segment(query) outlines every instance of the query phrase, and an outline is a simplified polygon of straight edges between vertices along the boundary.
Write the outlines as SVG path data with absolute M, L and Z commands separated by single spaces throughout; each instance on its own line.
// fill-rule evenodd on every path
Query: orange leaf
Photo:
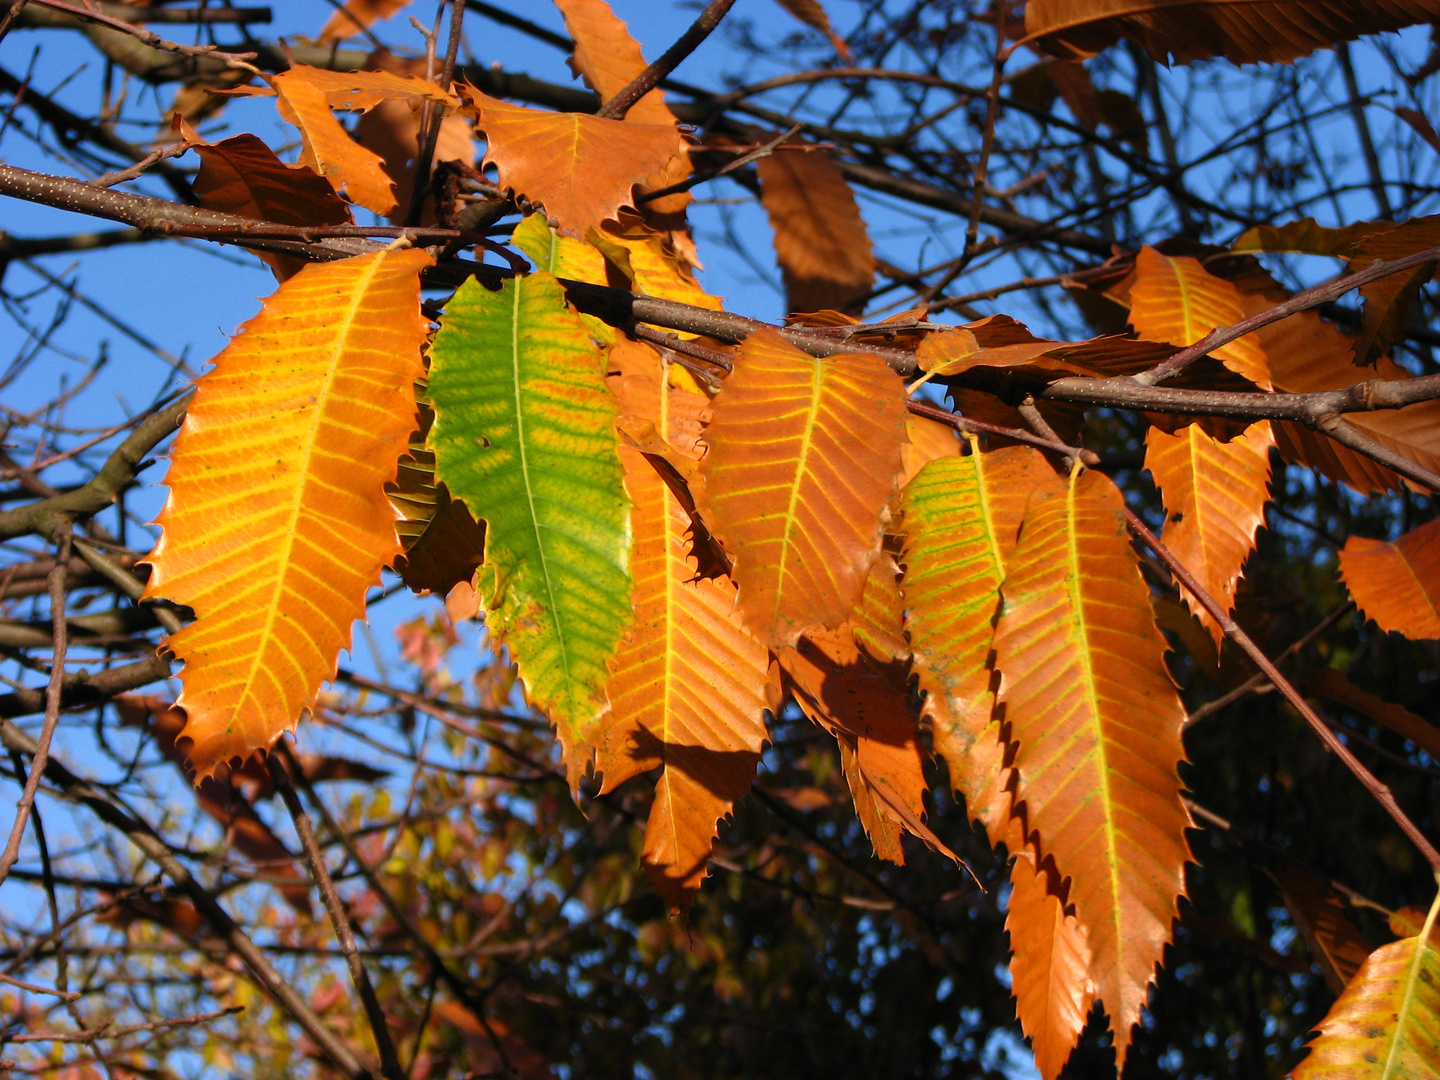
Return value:
M 167 503 L 158 520 L 164 534 L 154 550 L 146 594 L 193 607 L 198 618 L 167 641 L 183 664 L 184 690 L 177 703 L 190 717 L 181 737 L 190 739 L 189 763 L 202 781 L 225 762 L 271 746 L 312 705 L 322 680 L 333 675 L 338 651 L 348 643 L 352 621 L 365 613 L 365 593 L 399 549 L 393 510 L 382 489 L 393 477 L 414 423 L 413 381 L 422 374 L 419 350 L 428 329 L 419 314 L 419 272 L 433 261 L 421 250 L 386 250 L 371 255 L 308 267 L 280 286 L 264 308 L 214 361 L 214 369 L 201 378 L 173 452 Z
M 290 82 L 304 82 L 323 92 L 330 108 L 345 110 L 368 110 L 388 101 L 404 101 L 415 107 L 425 100 L 448 107 L 459 106 L 458 98 L 438 84 L 424 77 L 425 60 L 401 61 L 383 52 L 372 54 L 371 61 L 377 69 L 344 72 L 304 65 L 295 65 L 278 77 Z
M 777 656 L 798 703 L 811 720 L 834 735 L 840 744 L 842 761 L 859 816 L 878 855 L 903 866 L 905 858 L 898 841 L 900 829 L 915 834 L 939 853 L 960 861 L 925 824 L 923 755 L 907 690 L 868 666 L 856 644 L 853 623 L 844 623 L 836 629 L 811 631 L 793 648 L 782 649 Z
M 1434 276 L 1437 264 L 1429 263 L 1409 270 L 1386 276 L 1360 287 L 1364 302 L 1361 330 L 1355 345 L 1355 363 L 1369 366 L 1379 356 L 1387 354 L 1395 343 L 1403 338 L 1409 326 L 1412 305 L 1419 296 L 1422 286 Z M 1358 240 L 1349 268 L 1358 271 L 1381 259 L 1389 260 L 1407 256 L 1440 244 L 1440 216 L 1429 216 L 1403 222 L 1391 229 L 1380 229 Z
M 1167 64 L 1171 58 L 1182 64 L 1222 55 L 1237 64 L 1262 62 L 1286 63 L 1312 52 L 1359 36 L 1432 21 L 1436 12 L 1429 0 L 1239 0 L 1030 0 L 1025 9 L 1026 42 L 1033 41 L 1047 52 L 1069 59 L 1091 57 L 1124 36 L 1141 44 L 1154 60 Z
M 856 354 L 818 360 L 795 348 L 767 329 L 749 336 L 715 406 L 696 500 L 707 524 L 734 559 L 740 607 L 754 633 L 773 648 L 791 645 L 809 628 L 837 626 L 853 610 L 881 544 L 882 516 L 901 467 L 900 453 L 906 413 L 903 386 L 879 358 Z
M 1207 272 L 1198 260 L 1187 256 L 1165 256 L 1146 244 L 1135 258 L 1136 279 L 1131 289 L 1130 323 L 1141 338 L 1186 347 L 1198 342 L 1214 329 L 1234 325 L 1245 317 L 1238 289 L 1232 283 Z M 1210 351 L 1229 368 L 1264 389 L 1270 389 L 1269 365 L 1262 347 L 1253 333 Z
M 1146 435 L 1146 464 L 1162 494 L 1166 514 L 1163 541 L 1185 566 L 1228 611 L 1232 609 L 1241 569 L 1255 544 L 1256 530 L 1263 525 L 1270 475 L 1269 451 L 1275 444 L 1269 421 L 1258 421 L 1229 443 L 1216 440 L 1196 424 L 1188 424 L 1172 436 L 1153 426 Z M 1210 632 L 1218 650 L 1225 633 L 1194 596 L 1182 589 L 1185 602 Z
M 647 826 L 643 860 L 659 892 L 672 909 L 686 907 L 705 875 L 718 824 L 753 781 L 763 739 L 768 653 L 741 624 L 735 612 L 735 588 L 728 579 L 697 579 L 687 537 L 691 518 L 643 454 L 622 445 L 620 455 L 626 470 L 626 489 L 633 503 L 631 567 L 635 625 L 614 658 L 608 692 L 612 710 L 597 746 L 596 768 L 603 774 L 602 793 L 651 768 L 663 766 Z M 672 421 L 685 428 L 698 403 L 675 399 L 700 396 L 668 388 L 660 356 L 648 345 L 623 340 L 610 351 L 611 381 L 623 413 L 648 417 L 662 436 L 671 434 Z M 677 442 L 695 445 L 678 430 Z
M 676 127 L 635 123 L 573 113 L 552 113 L 511 105 L 468 87 L 462 87 L 488 140 L 486 159 L 498 168 L 501 185 L 543 206 L 560 230 L 582 238 L 609 218 L 614 220 L 623 206 L 633 206 L 633 188 L 660 179 L 684 147 Z
M 332 13 L 321 31 L 317 40 L 319 44 L 332 44 L 362 33 L 375 22 L 391 18 L 408 4 L 411 0 L 346 0 L 343 8 Z
M 903 470 L 900 485 L 903 490 L 930 461 L 945 457 L 958 457 L 961 452 L 960 442 L 954 427 L 922 416 L 908 415 L 906 419 L 907 442 L 901 448 Z
M 825 151 L 778 150 L 755 163 L 761 186 L 761 200 L 774 231 L 774 246 L 787 291 L 787 308 L 794 313 L 826 309 L 846 310 L 860 305 L 873 287 L 876 265 L 871 242 L 849 183 Z
M 1018 793 L 1043 856 L 1053 857 L 1061 875 L 1073 878 L 1069 899 L 1088 935 L 1097 994 L 1109 1011 L 1120 1069 L 1173 925 L 1189 852 L 1184 831 L 1191 821 L 1181 801 L 1177 763 L 1183 756 L 1179 730 L 1186 714 L 1162 660 L 1166 644 L 1153 623 L 1148 592 L 1127 537 L 1121 492 L 1107 476 L 1077 471 L 1065 489 L 1040 488 L 1029 500 L 1017 547 L 1008 565 L 994 647 L 1001 678 L 1000 695 L 1017 749 Z
M 1336 892 L 1321 878 L 1295 865 L 1280 870 L 1268 869 L 1267 873 L 1281 889 L 1286 906 L 1297 928 L 1301 931 L 1327 985 L 1338 996 L 1363 964 L 1371 951 L 1371 946 L 1345 914 L 1345 906 Z
M 1440 519 L 1412 530 L 1392 543 L 1351 536 L 1339 556 L 1340 574 L 1360 610 L 1384 631 L 1398 632 L 1412 639 L 1440 639 Z
M 293 69 L 271 78 L 278 95 L 277 104 L 281 117 L 300 131 L 303 142 L 299 162 L 312 168 L 329 182 L 337 192 L 344 190 L 354 202 L 381 215 L 388 215 L 394 211 L 396 203 L 389 177 L 385 174 L 381 158 L 354 141 L 333 114 L 324 92 Z
M 614 15 L 605 0 L 556 0 L 575 45 L 573 65 L 595 91 L 603 104 L 607 103 L 648 67 L 638 44 L 630 34 L 627 25 Z M 674 125 L 677 119 L 666 104 L 663 91 L 657 87 L 649 91 L 628 109 L 624 118 L 628 122 L 655 125 Z M 651 185 L 657 189 L 686 180 L 691 170 L 688 148 L 683 147 L 663 177 Z M 646 210 L 665 215 L 681 215 L 692 199 L 690 192 L 681 192 L 647 203 Z
M 1325 666 L 1310 674 L 1304 681 L 1304 689 L 1307 694 L 1316 694 L 1370 718 L 1394 731 L 1436 759 L 1440 759 L 1440 728 L 1400 705 L 1389 702 L 1356 686 L 1345 674 Z
M 353 220 L 349 207 L 326 182 L 304 165 L 283 163 L 257 136 L 242 133 L 215 144 L 201 142 L 193 145 L 202 162 L 192 187 L 204 208 L 287 225 L 350 224 Z M 309 262 L 295 256 L 255 252 L 274 272 L 278 280 L 285 280 Z
M 905 535 L 903 588 L 906 618 L 920 690 L 924 693 L 923 713 L 931 722 L 935 750 L 949 765 L 952 788 L 964 794 L 970 816 L 984 825 L 993 845 L 1000 843 L 1010 814 L 999 720 L 994 719 L 993 669 L 990 656 L 1006 563 L 1014 549 L 1025 502 L 1031 490 L 1060 482 L 1040 452 L 1028 447 L 1011 447 L 984 454 L 941 458 L 931 463 L 903 490 L 902 502 Z
M 1031 1041 L 1037 1067 L 1045 1080 L 1056 1080 L 1084 1030 L 1095 994 L 1089 971 L 1091 959 L 1084 932 L 1073 914 L 1068 914 L 1050 887 L 1050 873 L 1036 870 L 1033 854 L 1025 850 L 1011 862 L 1011 889 L 1005 926 L 1010 938 L 1012 988 L 1022 1029 Z
M 911 649 L 904 632 L 903 613 L 904 602 L 900 587 L 900 569 L 893 556 L 884 550 L 871 569 L 859 602 L 852 614 L 853 634 L 855 642 L 874 664 L 893 670 L 883 672 L 903 686 L 908 682 L 908 662 L 911 657 Z

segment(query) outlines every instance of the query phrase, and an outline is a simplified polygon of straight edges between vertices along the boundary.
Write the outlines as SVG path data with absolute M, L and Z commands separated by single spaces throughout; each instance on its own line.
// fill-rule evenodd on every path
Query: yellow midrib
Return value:
M 303 466 L 288 517 L 288 522 L 276 551 L 276 562 L 281 568 L 272 599 L 267 608 L 260 647 L 255 651 L 232 717 L 238 714 L 243 703 L 252 698 L 255 680 L 272 637 L 276 617 L 291 568 L 291 558 L 298 534 L 297 528 L 311 474 L 311 467 L 321 421 L 331 404 L 331 396 L 339 371 L 340 359 L 346 352 L 354 322 L 372 283 L 388 253 L 377 253 L 366 267 L 357 287 L 351 290 L 349 303 L 335 341 L 324 382 L 319 394 L 302 456 Z M 289 717 L 287 723 L 299 718 Z
M 1083 688 L 1092 723 L 1101 729 L 1101 711 L 1098 697 L 1080 585 L 1081 577 L 1080 555 L 1076 524 L 1076 493 L 1083 470 L 1077 461 L 1072 471 L 1067 490 L 1067 584 L 1079 642 L 1078 654 L 1082 670 Z M 1103 729 L 1098 730 L 1095 746 L 1099 761 L 1098 789 L 1103 803 L 1105 838 L 1105 860 L 1109 870 L 1109 883 L 1113 901 L 1110 907 L 1118 953 L 1123 938 L 1121 920 L 1120 885 L 1123 869 L 1117 862 L 1118 845 L 1114 822 L 1112 795 Z M 1106 1003 L 1113 1013 L 1118 1013 L 1120 1002 Z
M 812 376 L 812 390 L 800 444 L 797 466 L 791 486 L 786 514 L 783 523 L 782 544 L 777 565 L 779 569 L 774 605 L 771 617 L 772 632 L 782 607 L 785 584 L 788 575 L 787 564 L 791 536 L 794 529 L 800 491 L 808 466 L 808 458 L 813 447 L 813 436 L 818 414 L 823 377 L 822 361 L 816 357 L 810 360 Z

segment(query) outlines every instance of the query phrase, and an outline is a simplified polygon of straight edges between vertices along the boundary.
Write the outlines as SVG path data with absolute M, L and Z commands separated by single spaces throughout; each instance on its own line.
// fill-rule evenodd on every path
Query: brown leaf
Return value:
M 1339 556 L 1340 574 L 1358 607 L 1384 631 L 1398 632 L 1414 640 L 1440 639 L 1440 519 L 1412 530 L 1392 543 L 1351 536 Z
M 575 113 L 552 113 L 511 105 L 465 86 L 460 90 L 477 113 L 477 124 L 487 135 L 486 159 L 498 168 L 501 185 L 544 207 L 559 229 L 580 238 L 618 215 L 622 207 L 633 206 L 634 187 L 657 184 L 684 147 L 676 127 L 628 122 Z
M 1055 55 L 1074 59 L 1093 56 L 1123 36 L 1137 42 L 1157 61 L 1187 63 L 1222 55 L 1237 64 L 1262 62 L 1285 63 L 1341 41 L 1434 20 L 1436 10 L 1428 0 L 1253 0 L 1238 3 L 1226 0 L 1028 0 L 1025 11 L 1026 40 Z
M 851 56 L 847 43 L 834 32 L 827 13 L 818 0 L 776 0 L 782 7 L 796 18 L 808 25 L 819 30 L 827 36 L 839 55 L 847 64 L 851 63 Z
M 1045 1080 L 1056 1080 L 1079 1040 L 1095 997 L 1094 985 L 1089 976 L 1090 955 L 1084 932 L 1074 914 L 1068 914 L 1053 889 L 1052 874 L 1036 869 L 1032 852 L 1023 849 L 1013 860 L 1011 868 L 1011 889 L 1005 925 L 1012 953 L 1010 970 L 1018 1017 L 1025 1035 L 1031 1040 L 1036 1066 Z
M 1304 938 L 1332 994 L 1339 995 L 1365 961 L 1371 950 L 1369 943 L 1345 914 L 1345 905 L 1337 893 L 1321 878 L 1292 864 L 1281 869 L 1266 869 L 1269 875 L 1281 889 L 1287 909 Z
M 778 150 L 755 163 L 761 184 L 761 200 L 773 229 L 776 254 L 786 286 L 788 311 L 805 312 L 822 309 L 859 310 L 873 286 L 876 265 L 869 236 L 849 183 L 825 151 Z
M 1435 759 L 1440 760 L 1440 728 L 1400 705 L 1388 701 L 1357 686 L 1343 673 L 1330 667 L 1324 667 L 1312 672 L 1303 682 L 1304 693 L 1319 695 L 1372 719 L 1396 732 Z
M 256 135 L 240 134 L 214 144 L 201 141 L 192 144 L 202 162 L 192 187 L 203 208 L 289 225 L 350 224 L 353 220 L 350 209 L 327 182 L 305 165 L 283 163 Z M 255 255 L 271 267 L 278 280 L 285 280 L 308 262 L 298 257 L 255 251 Z
M 703 518 L 734 560 L 742 613 L 757 636 L 775 649 L 793 644 L 808 628 L 837 626 L 857 604 L 867 575 L 881 548 L 882 517 L 900 470 L 906 411 L 903 385 L 880 359 L 860 354 L 818 359 L 801 352 L 767 329 L 749 336 L 715 406 L 696 500 Z
M 994 647 L 1001 676 L 1000 698 L 1017 748 L 1014 761 L 1031 841 L 1073 881 L 1069 897 L 1092 950 L 1091 976 L 1110 1016 L 1120 1069 L 1171 931 L 1189 852 L 1184 831 L 1191 821 L 1181 801 L 1177 764 L 1184 757 L 1179 733 L 1186 713 L 1163 662 L 1166 645 L 1152 620 L 1148 588 L 1140 574 L 1123 517 L 1123 496 L 1111 480 L 1095 472 L 1076 473 L 1065 488 L 1042 487 L 1030 497 L 1016 550 L 1008 562 Z
M 1264 523 L 1264 508 L 1268 501 L 1270 473 L 1269 451 L 1275 444 L 1269 421 L 1259 421 L 1229 443 L 1216 440 L 1195 423 L 1185 426 L 1173 436 L 1153 427 L 1147 432 L 1145 465 L 1161 490 L 1166 516 L 1162 539 L 1182 563 L 1227 611 L 1231 611 L 1242 567 L 1255 545 L 1256 532 Z M 1225 633 L 1194 596 L 1182 589 L 1186 603 L 1210 632 L 1218 650 Z
M 1369 366 L 1380 356 L 1387 355 L 1394 344 L 1402 339 L 1410 324 L 1411 309 L 1425 283 L 1435 275 L 1437 263 L 1428 263 L 1410 270 L 1388 275 L 1361 287 L 1364 304 L 1361 330 L 1355 344 L 1355 359 L 1357 364 Z M 1410 255 L 1440 244 L 1440 215 L 1408 220 L 1393 228 L 1368 234 L 1356 244 L 1349 266 L 1354 271 L 1362 270 L 1379 259 L 1390 260 Z
M 483 523 L 476 522 L 463 502 L 452 499 L 447 488 L 434 479 L 435 455 L 424 445 L 435 415 L 428 406 L 420 406 L 418 429 L 410 438 L 408 452 L 399 459 L 396 480 L 385 490 L 400 519 L 396 524 L 403 550 L 392 566 L 414 593 L 446 597 L 458 582 L 473 583 L 475 572 L 483 560 L 485 533 Z
M 652 880 L 672 910 L 687 907 L 705 875 L 718 824 L 753 781 L 763 739 L 768 654 L 737 619 L 734 586 L 728 579 L 697 579 L 687 540 L 691 517 L 642 453 L 622 445 L 627 491 L 633 504 L 631 570 L 636 621 L 611 664 L 612 676 L 607 690 L 612 709 L 597 743 L 596 769 L 603 774 L 602 793 L 641 773 L 662 765 L 641 855 Z M 623 340 L 610 351 L 611 383 L 623 413 L 647 417 L 662 435 L 672 433 L 672 419 L 682 430 L 696 413 L 695 404 L 668 386 L 660 356 L 648 345 Z M 679 429 L 677 442 L 695 444 Z

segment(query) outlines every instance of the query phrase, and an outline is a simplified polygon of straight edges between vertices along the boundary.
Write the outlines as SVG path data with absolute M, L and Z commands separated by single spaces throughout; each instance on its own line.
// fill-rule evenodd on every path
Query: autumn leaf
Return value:
M 1296 928 L 1300 930 L 1332 994 L 1339 995 L 1363 964 L 1371 951 L 1369 943 L 1345 914 L 1345 906 L 1338 895 L 1325 880 L 1296 865 L 1266 871 L 1280 888 Z
M 881 548 L 882 516 L 900 470 L 905 414 L 903 386 L 879 358 L 858 354 L 821 359 L 808 356 L 768 330 L 750 335 L 715 405 L 696 501 L 707 524 L 734 559 L 740 606 L 752 631 L 774 649 L 792 644 L 809 628 L 836 626 L 856 606 L 866 577 Z
M 619 452 L 626 471 L 626 489 L 633 504 L 632 593 L 635 624 L 615 655 L 608 689 L 611 711 L 597 745 L 596 770 L 603 774 L 602 795 L 639 773 L 662 766 L 646 831 L 643 861 L 661 896 L 672 909 L 686 908 L 706 873 L 718 823 L 753 781 L 765 732 L 763 716 L 769 652 L 742 626 L 735 609 L 735 586 L 726 578 L 698 580 L 689 542 L 690 516 L 642 452 L 622 446 Z M 696 395 L 670 388 L 660 356 L 650 346 L 625 340 L 610 350 L 611 381 L 623 413 L 651 419 L 663 439 L 672 437 L 698 459 L 695 439 L 684 431 L 701 403 L 672 400 Z
M 1162 538 L 1166 545 L 1227 612 L 1232 609 L 1241 569 L 1255 545 L 1256 532 L 1264 523 L 1264 508 L 1268 501 L 1270 473 L 1269 453 L 1275 442 L 1269 421 L 1259 421 L 1228 443 L 1214 439 L 1197 424 L 1186 425 L 1172 436 L 1152 426 L 1147 433 L 1145 464 L 1161 491 L 1166 517 Z M 1188 590 L 1181 590 L 1187 605 L 1212 634 L 1217 650 L 1225 637 L 1222 628 Z
M 1309 1044 L 1309 1054 L 1291 1074 L 1292 1080 L 1404 1080 L 1440 1074 L 1440 958 L 1428 933 L 1437 913 L 1432 906 L 1420 936 L 1405 938 L 1374 950 L 1318 1026 L 1319 1037 Z
M 1440 759 L 1440 728 L 1402 706 L 1388 701 L 1357 686 L 1343 673 L 1331 667 L 1322 667 L 1308 675 L 1303 682 L 1304 692 L 1309 695 L 1318 695 L 1388 727 L 1429 754 L 1434 759 Z
M 396 207 L 395 196 L 382 159 L 353 140 L 334 115 L 324 91 L 293 69 L 270 77 L 277 94 L 277 106 L 282 119 L 299 129 L 303 141 L 298 163 L 310 167 L 329 182 L 336 192 L 343 192 L 356 203 L 381 215 L 389 215 Z
M 818 30 L 827 36 L 843 61 L 848 65 L 852 62 L 850 51 L 845 41 L 834 32 L 827 13 L 819 0 L 776 0 L 782 7 L 800 21 Z
M 1277 226 L 1258 226 L 1247 231 L 1235 242 L 1234 251 L 1291 251 L 1342 257 L 1349 262 L 1351 271 L 1360 271 L 1378 260 L 1401 258 L 1440 244 L 1440 215 L 1400 222 L 1361 222 L 1339 228 L 1324 228 L 1307 218 Z M 1410 320 L 1411 309 L 1423 285 L 1433 277 L 1437 264 L 1429 263 L 1380 278 L 1359 287 L 1364 301 L 1361 330 L 1355 342 L 1355 363 L 1370 366 L 1404 336 Z
M 168 646 L 185 665 L 178 704 L 189 718 L 181 737 L 191 740 L 189 762 L 199 781 L 212 775 L 220 764 L 270 746 L 312 705 L 321 682 L 332 676 L 354 619 L 365 614 L 365 593 L 399 549 L 394 512 L 384 494 L 413 425 L 412 382 L 422 374 L 419 350 L 428 330 L 418 311 L 420 271 L 433 261 L 415 249 L 387 251 L 307 268 L 286 281 L 214 362 L 214 369 L 200 380 L 172 456 L 167 503 L 158 520 L 164 532 L 151 558 L 152 571 L 146 594 L 194 608 L 197 620 L 168 639 Z
M 898 684 L 867 664 L 856 641 L 854 624 L 848 621 L 831 630 L 812 630 L 792 648 L 783 648 L 777 655 L 786 680 L 803 712 L 837 739 L 857 812 L 878 857 L 903 865 L 906 860 L 898 839 L 901 831 L 911 832 L 940 854 L 959 861 L 925 823 L 924 751 L 919 745 L 917 724 L 903 681 Z
M 755 163 L 761 186 L 760 198 L 774 232 L 774 245 L 787 293 L 787 310 L 806 313 L 822 309 L 850 310 L 861 304 L 873 287 L 876 265 L 871 242 L 850 185 L 825 150 L 777 150 Z
M 605 257 L 596 247 L 582 240 L 566 235 L 551 227 L 543 214 L 529 214 L 514 228 L 510 243 L 523 252 L 536 267 L 557 277 L 596 284 L 607 284 L 608 274 Z M 597 343 L 608 346 L 616 342 L 616 330 L 598 317 L 582 313 L 580 317 Z
M 1440 639 L 1440 519 L 1411 530 L 1393 543 L 1351 536 L 1339 554 L 1340 574 L 1357 606 L 1384 631 L 1398 632 L 1414 640 Z
M 1130 321 L 1139 337 L 1184 347 L 1196 344 L 1214 329 L 1231 326 L 1245 318 L 1238 289 L 1230 282 L 1207 272 L 1198 260 L 1187 256 L 1166 256 L 1147 245 L 1142 247 L 1135 261 L 1136 278 L 1130 292 L 1131 302 Z M 1255 335 L 1248 335 L 1209 351 L 1211 355 L 1221 360 L 1227 367 L 1264 389 L 1270 389 L 1269 363 Z
M 320 32 L 317 41 L 321 44 L 332 44 L 363 33 L 375 22 L 391 18 L 407 5 L 411 0 L 345 0 L 344 7 L 333 12 Z
M 1084 1028 L 1096 993 L 1090 975 L 1091 958 L 1085 935 L 1074 915 L 1065 913 L 1064 906 L 1050 887 L 1051 874 L 1036 868 L 1033 853 L 1022 850 L 1012 861 L 1010 877 L 1011 885 L 1005 928 L 1009 935 L 1012 954 L 1010 966 L 1011 986 L 1023 1032 L 1031 1041 L 1036 1066 L 1045 1080 L 1057 1080 Z
M 1162 660 L 1166 645 L 1150 617 L 1149 593 L 1128 540 L 1121 493 L 1106 476 L 1078 471 L 1064 488 L 1042 487 L 1031 496 L 1002 588 L 1003 605 L 993 642 L 1001 680 L 999 696 L 1017 748 L 1018 794 L 1042 856 L 1053 857 L 1061 875 L 1073 878 L 1069 899 L 1088 938 L 1097 993 L 1109 1013 L 1120 1069 L 1173 925 L 1189 852 L 1184 832 L 1190 821 L 1181 800 L 1176 765 L 1183 757 L 1179 730 L 1186 714 Z
M 651 183 L 662 177 L 683 146 L 676 127 L 613 120 L 578 113 L 553 113 L 511 105 L 469 88 L 461 87 L 488 139 L 486 160 L 498 168 L 501 186 L 542 205 L 561 231 L 580 237 L 618 215 L 621 208 L 634 205 L 634 187 Z
M 353 220 L 349 207 L 328 183 L 305 165 L 283 163 L 256 135 L 240 134 L 216 143 L 191 143 L 202 163 L 192 186 L 195 194 L 205 208 L 286 225 L 350 224 Z M 309 262 L 298 257 L 258 251 L 254 253 L 270 267 L 280 281 L 293 275 Z
M 1188 63 L 1222 55 L 1234 63 L 1286 63 L 1313 51 L 1364 35 L 1432 21 L 1435 11 L 1426 0 L 1157 0 L 1030 0 L 1025 9 L 1025 40 L 1057 56 L 1074 59 L 1093 56 L 1123 36 L 1137 42 L 1159 63 Z
M 436 476 L 486 527 L 485 559 L 477 585 L 494 641 L 509 647 L 530 701 L 556 723 L 571 783 L 577 782 L 589 761 L 595 725 L 604 709 L 609 660 L 630 620 L 629 511 L 613 430 L 616 411 L 603 379 L 599 355 L 584 325 L 565 305 L 563 290 L 552 275 L 540 270 L 492 293 L 471 278 L 450 301 L 432 349 L 427 397 L 437 414 L 429 443 L 436 456 Z
M 935 751 L 949 766 L 952 788 L 964 794 L 970 816 L 984 825 L 993 845 L 1001 841 L 1009 815 L 1009 799 L 1002 768 L 1004 752 L 999 721 L 994 718 L 993 667 L 989 661 L 1006 562 L 1016 542 L 1027 495 L 1036 487 L 1060 482 L 1042 455 L 1029 447 L 1014 447 L 962 457 L 943 457 L 927 465 L 903 491 L 905 625 L 912 646 L 925 717 L 931 721 Z

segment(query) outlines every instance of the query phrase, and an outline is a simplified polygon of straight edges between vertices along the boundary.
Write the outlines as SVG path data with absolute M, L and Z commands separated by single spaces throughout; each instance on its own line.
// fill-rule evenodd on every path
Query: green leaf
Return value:
M 616 410 L 603 379 L 601 357 L 580 319 L 566 306 L 560 285 L 551 274 L 541 271 L 491 292 L 472 279 L 464 284 L 449 304 L 431 352 L 429 399 L 437 415 L 429 442 L 436 455 L 436 476 L 487 525 L 485 558 L 478 585 L 493 639 L 508 646 L 531 701 L 556 723 L 572 783 L 579 778 L 590 758 L 594 723 L 605 707 L 606 666 L 631 618 L 629 573 L 630 515 L 613 428 Z

